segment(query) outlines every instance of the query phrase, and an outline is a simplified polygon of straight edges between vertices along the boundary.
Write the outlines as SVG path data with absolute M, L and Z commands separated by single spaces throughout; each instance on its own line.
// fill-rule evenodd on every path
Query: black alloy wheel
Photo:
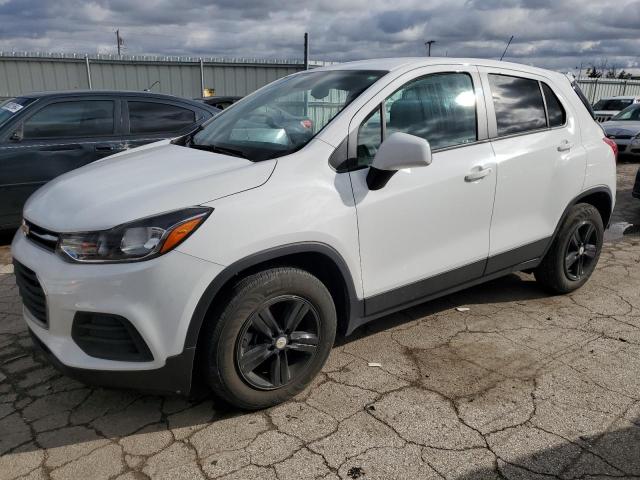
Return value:
M 282 295 L 264 302 L 247 320 L 240 333 L 236 347 L 236 365 L 244 380 L 252 386 L 259 389 L 268 390 L 282 387 L 295 380 L 300 373 L 304 372 L 311 363 L 319 345 L 320 320 L 317 312 L 311 303 L 305 299 L 294 295 Z
M 586 272 L 590 272 L 597 257 L 598 245 L 598 235 L 596 227 L 591 221 L 585 220 L 576 227 L 570 238 L 565 255 L 565 273 L 570 280 L 577 281 L 582 279 Z

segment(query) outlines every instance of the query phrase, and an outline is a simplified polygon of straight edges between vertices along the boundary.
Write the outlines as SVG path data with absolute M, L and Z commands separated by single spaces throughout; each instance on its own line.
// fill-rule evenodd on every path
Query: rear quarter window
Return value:
M 549 123 L 549 127 L 556 127 L 564 125 L 566 122 L 566 112 L 560 101 L 553 91 L 551 87 L 545 83 L 542 83 L 542 87 L 546 104 Z

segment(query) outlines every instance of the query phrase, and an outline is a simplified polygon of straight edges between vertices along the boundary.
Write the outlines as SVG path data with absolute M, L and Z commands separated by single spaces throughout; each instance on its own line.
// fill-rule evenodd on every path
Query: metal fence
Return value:
M 213 89 L 216 95 L 245 95 L 276 79 L 304 69 L 303 61 L 299 60 L 268 60 L 252 58 L 244 58 L 133 56 L 63 54 L 20 52 L 0 52 L 0 97 L 10 97 L 36 91 L 91 89 L 142 90 L 149 88 L 153 91 L 190 98 L 202 96 L 204 88 Z
M 603 98 L 615 96 L 630 95 L 635 95 L 640 96 L 640 80 L 599 79 L 580 79 L 578 82 L 585 95 L 592 104 Z
M 36 91 L 88 89 L 143 90 L 149 88 L 153 91 L 190 98 L 202 96 L 203 88 L 213 89 L 216 95 L 245 95 L 276 79 L 304 69 L 303 59 L 270 60 L 251 58 L 191 57 L 127 55 L 120 56 L 105 54 L 90 55 L 29 52 L 0 52 L 0 99 Z M 593 103 L 604 97 L 620 95 L 640 95 L 640 80 L 594 79 L 581 78 L 579 83 L 588 99 Z M 313 66 L 328 64 L 333 62 L 313 62 L 309 64 Z

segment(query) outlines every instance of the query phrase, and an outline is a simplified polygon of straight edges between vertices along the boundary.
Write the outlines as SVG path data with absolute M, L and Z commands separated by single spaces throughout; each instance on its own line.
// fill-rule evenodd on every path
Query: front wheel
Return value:
M 534 273 L 537 281 L 545 288 L 555 293 L 568 293 L 582 286 L 589 278 L 595 269 L 602 249 L 604 230 L 602 219 L 597 209 L 589 204 L 578 204 L 572 207 L 550 249 Z
M 217 319 L 212 319 L 205 331 L 205 343 L 207 379 L 215 394 L 230 404 L 246 409 L 264 408 L 283 402 L 301 391 L 308 385 L 324 364 L 334 342 L 337 322 L 335 307 L 330 293 L 321 281 L 306 271 L 295 268 L 284 267 L 266 270 L 243 279 L 234 286 L 228 298 L 228 302 Z

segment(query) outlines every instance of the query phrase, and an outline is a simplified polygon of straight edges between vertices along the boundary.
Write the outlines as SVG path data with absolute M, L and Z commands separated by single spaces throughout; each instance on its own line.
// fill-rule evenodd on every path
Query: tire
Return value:
M 537 282 L 547 290 L 554 293 L 566 294 L 580 288 L 589 279 L 597 264 L 603 244 L 604 230 L 602 219 L 597 209 L 590 204 L 580 203 L 571 208 L 549 250 L 534 273 Z
M 283 267 L 266 270 L 247 277 L 234 285 L 219 316 L 208 323 L 204 331 L 205 375 L 214 395 L 231 405 L 248 410 L 262 409 L 281 403 L 302 391 L 322 368 L 334 343 L 337 324 L 336 309 L 330 293 L 323 283 L 309 272 L 296 268 Z

